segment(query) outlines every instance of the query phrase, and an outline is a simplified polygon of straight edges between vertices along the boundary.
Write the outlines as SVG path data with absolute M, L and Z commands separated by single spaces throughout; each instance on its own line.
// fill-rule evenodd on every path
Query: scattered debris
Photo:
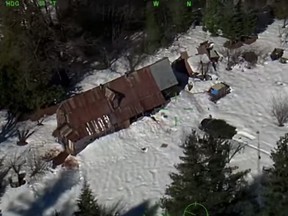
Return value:
M 288 55 L 287 51 L 284 51 L 284 52 L 281 58 L 280 59 L 280 63 L 284 64 L 288 63 Z
M 167 148 L 168 146 L 168 144 L 163 143 L 161 146 L 161 148 Z
M 26 174 L 25 172 L 21 172 L 21 173 L 18 174 L 20 175 L 15 174 L 9 177 L 9 183 L 12 188 L 16 188 L 21 186 L 25 184 L 26 183 L 25 178 Z
M 168 115 L 164 113 L 161 113 L 161 116 L 164 118 L 168 118 Z
M 271 54 L 270 56 L 273 61 L 276 60 L 280 59 L 283 55 L 284 54 L 284 50 L 279 48 L 275 48 Z
M 144 153 L 145 153 L 149 150 L 148 149 L 147 147 L 143 147 L 142 149 L 141 147 L 141 151 Z
M 75 169 L 79 168 L 79 164 L 77 159 L 75 159 L 77 158 L 71 155 L 69 155 L 66 159 L 62 165 L 62 167 L 64 167 L 68 169 Z
M 154 116 L 150 116 L 152 120 L 156 122 L 157 124 L 158 122 L 158 121 Z
M 59 165 L 63 164 L 70 154 L 66 151 L 61 151 L 63 152 L 60 152 L 57 156 L 52 159 L 53 164 L 52 167 L 53 168 L 55 168 Z
M 247 51 L 249 52 L 244 52 L 242 55 L 243 59 L 249 64 L 248 67 L 250 68 L 251 66 L 255 66 L 257 64 L 258 58 L 257 54 L 256 53 L 252 51 Z
M 43 126 L 44 125 L 43 122 L 45 118 L 45 115 L 44 117 L 37 120 L 37 126 Z
M 226 48 L 231 49 L 237 49 L 243 46 L 243 42 L 236 40 L 233 41 L 229 40 L 227 41 L 222 45 Z

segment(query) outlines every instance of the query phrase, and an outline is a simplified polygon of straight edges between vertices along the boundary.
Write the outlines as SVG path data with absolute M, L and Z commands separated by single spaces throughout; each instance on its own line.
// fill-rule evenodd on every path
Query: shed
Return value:
M 209 90 L 210 91 L 208 91 L 211 97 L 210 99 L 213 101 L 215 101 L 219 99 L 229 93 L 230 93 L 231 89 L 230 86 L 222 82 L 223 83 L 218 83 L 212 86 Z
M 210 93 L 213 95 L 218 95 L 223 88 L 227 88 L 226 87 L 223 83 L 220 83 L 213 85 L 210 90 Z
M 159 61 L 150 66 L 151 73 L 154 79 L 160 90 L 161 91 L 165 90 L 178 84 L 178 82 L 174 74 L 168 58 L 165 58 Z

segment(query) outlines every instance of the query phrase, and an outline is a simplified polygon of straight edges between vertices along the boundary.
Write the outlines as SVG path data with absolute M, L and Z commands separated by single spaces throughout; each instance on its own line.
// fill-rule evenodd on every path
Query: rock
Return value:
M 167 148 L 168 146 L 168 144 L 163 143 L 161 146 L 161 148 Z

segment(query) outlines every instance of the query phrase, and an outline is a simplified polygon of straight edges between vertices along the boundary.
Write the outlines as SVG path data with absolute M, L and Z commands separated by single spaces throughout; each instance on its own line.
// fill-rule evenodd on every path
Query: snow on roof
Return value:
M 193 72 L 199 72 L 200 68 L 200 63 L 201 61 L 205 64 L 209 63 L 210 61 L 209 57 L 205 54 L 201 55 L 198 55 L 190 57 L 187 60 L 187 62 L 191 68 Z
M 287 50 L 285 51 L 284 52 L 282 56 L 282 58 L 284 58 L 288 59 L 288 51 Z

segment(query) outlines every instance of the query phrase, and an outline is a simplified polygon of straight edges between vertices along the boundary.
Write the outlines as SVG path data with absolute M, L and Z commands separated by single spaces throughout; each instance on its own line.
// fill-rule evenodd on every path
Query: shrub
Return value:
M 236 127 L 230 125 L 223 120 L 219 119 L 206 118 L 202 120 L 201 123 L 200 129 L 206 132 L 215 138 L 230 139 L 237 133 L 236 131 Z

